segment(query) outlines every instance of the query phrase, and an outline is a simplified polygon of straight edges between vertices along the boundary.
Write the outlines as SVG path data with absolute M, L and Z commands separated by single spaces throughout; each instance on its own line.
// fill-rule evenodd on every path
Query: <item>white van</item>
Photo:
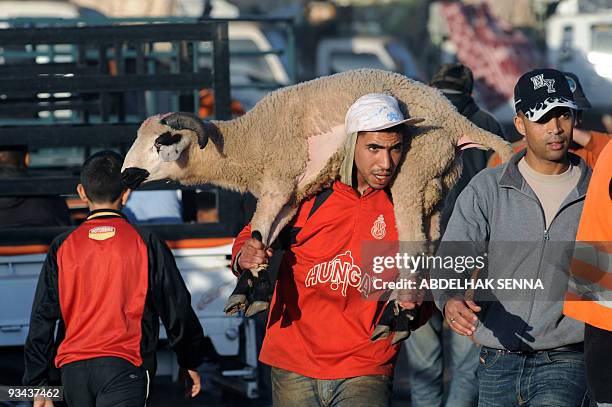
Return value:
M 68 2 L 48 1 L 0 1 L 0 19 L 6 19 L 26 17 L 31 18 L 77 18 L 80 16 L 78 7 Z M 8 25 L 0 26 L 0 27 L 5 29 Z

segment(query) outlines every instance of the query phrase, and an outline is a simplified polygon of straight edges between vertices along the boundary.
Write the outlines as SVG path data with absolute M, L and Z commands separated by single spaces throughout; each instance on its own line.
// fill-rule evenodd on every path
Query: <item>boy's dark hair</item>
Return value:
M 96 153 L 88 158 L 82 166 L 80 178 L 86 194 L 89 199 L 93 202 L 115 202 L 126 188 L 122 185 L 121 174 L 121 170 L 123 158 L 120 154 L 107 150 Z

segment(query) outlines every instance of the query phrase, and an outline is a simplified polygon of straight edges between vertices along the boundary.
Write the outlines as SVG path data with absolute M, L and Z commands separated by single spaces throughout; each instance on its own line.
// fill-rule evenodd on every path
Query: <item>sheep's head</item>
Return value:
M 197 117 L 190 113 L 179 112 L 153 116 L 146 119 L 139 128 L 136 139 L 126 156 L 122 170 L 122 178 L 125 185 L 133 190 L 145 181 L 153 181 L 165 179 L 175 179 L 180 172 L 180 168 L 185 166 L 188 157 L 185 153 L 193 143 L 197 143 L 202 150 L 207 144 L 208 140 L 206 125 Z

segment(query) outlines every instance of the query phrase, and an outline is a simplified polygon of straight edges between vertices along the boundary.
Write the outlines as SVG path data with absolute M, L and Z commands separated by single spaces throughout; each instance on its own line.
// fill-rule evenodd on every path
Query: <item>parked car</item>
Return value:
M 373 68 L 387 70 L 400 73 L 412 78 L 423 81 L 425 78 L 418 66 L 414 57 L 399 41 L 389 37 L 361 36 L 346 38 L 331 38 L 322 40 L 317 46 L 316 59 L 316 76 L 323 76 L 358 68 Z

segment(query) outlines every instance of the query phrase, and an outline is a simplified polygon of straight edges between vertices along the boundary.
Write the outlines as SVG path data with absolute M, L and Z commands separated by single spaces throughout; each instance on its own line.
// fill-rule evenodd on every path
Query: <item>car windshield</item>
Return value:
M 331 61 L 331 66 L 333 73 L 337 73 L 360 68 L 369 68 L 389 70 L 376 55 L 369 53 L 364 53 L 342 52 L 332 52 L 330 57 Z

